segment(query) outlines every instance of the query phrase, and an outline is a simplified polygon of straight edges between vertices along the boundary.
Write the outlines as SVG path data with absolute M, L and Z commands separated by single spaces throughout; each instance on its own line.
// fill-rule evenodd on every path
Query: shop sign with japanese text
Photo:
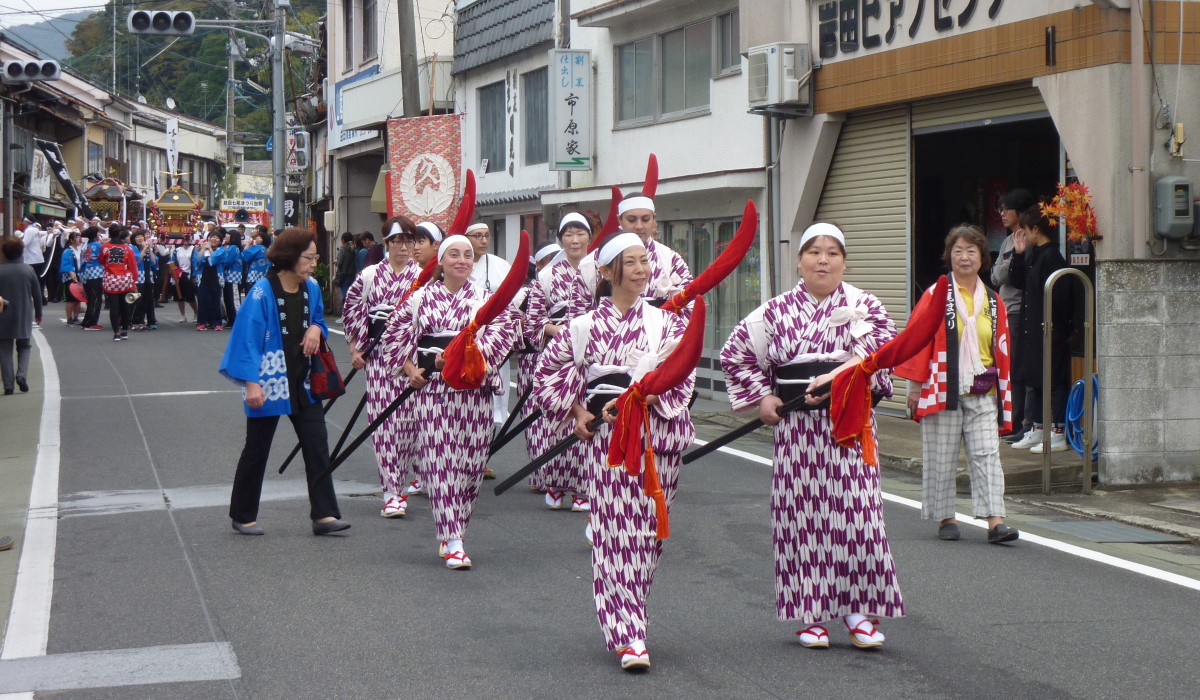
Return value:
M 593 157 L 592 125 L 593 121 L 592 64 L 589 50 L 554 49 L 549 52 L 549 112 L 550 170 L 571 171 L 592 169 Z
M 816 60 L 827 62 L 846 60 L 901 47 L 913 45 L 1029 19 L 1055 12 L 1071 10 L 1078 4 L 1076 0 L 915 0 L 814 0 L 811 4 Z

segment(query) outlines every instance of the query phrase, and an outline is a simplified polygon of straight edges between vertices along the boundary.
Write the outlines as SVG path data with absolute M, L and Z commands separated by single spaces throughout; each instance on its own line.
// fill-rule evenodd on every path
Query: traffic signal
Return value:
M 35 81 L 56 80 L 61 77 L 61 69 L 57 61 L 49 60 L 37 60 L 15 61 L 5 61 L 0 64 L 0 76 L 5 84 L 18 84 Z
M 165 36 L 189 36 L 193 34 L 195 29 L 195 19 L 193 13 L 180 11 L 156 11 L 139 10 L 130 12 L 127 16 L 127 29 L 130 34 Z

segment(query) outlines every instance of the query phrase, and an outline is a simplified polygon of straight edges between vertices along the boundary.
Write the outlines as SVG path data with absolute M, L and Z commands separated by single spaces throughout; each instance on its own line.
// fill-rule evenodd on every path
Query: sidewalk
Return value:
M 1094 485 L 1092 493 L 1086 496 L 1081 493 L 1080 476 L 1082 457 L 1072 450 L 1053 454 L 1051 465 L 1052 495 L 1042 495 L 1042 458 L 1025 450 L 1017 450 L 1001 440 L 1001 459 L 1006 481 L 1006 498 L 1009 502 L 1050 509 L 1084 518 L 1110 520 L 1183 538 L 1200 545 L 1200 481 L 1138 486 L 1114 486 Z M 920 476 L 922 462 L 922 450 L 919 425 L 910 420 L 878 414 L 880 460 L 884 468 Z M 755 413 L 734 415 L 724 395 L 714 399 L 699 399 L 692 409 L 693 420 L 721 428 L 730 428 L 739 426 L 755 418 Z M 970 494 L 965 457 L 960 457 L 958 488 L 960 494 Z M 761 428 L 755 433 L 770 437 L 770 428 Z

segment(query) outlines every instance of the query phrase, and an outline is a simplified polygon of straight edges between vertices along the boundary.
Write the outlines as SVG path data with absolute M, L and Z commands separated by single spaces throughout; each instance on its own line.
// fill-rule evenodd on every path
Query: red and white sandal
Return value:
M 463 549 L 445 552 L 443 555 L 447 567 L 451 569 L 469 569 L 473 564 Z
M 380 510 L 380 515 L 385 518 L 398 518 L 406 516 L 407 500 L 408 496 L 391 496 L 386 502 L 383 509 Z
M 634 644 L 617 650 L 618 659 L 623 670 L 627 670 L 646 669 L 650 668 L 650 659 L 647 651 L 643 645 Z M 642 646 L 641 650 L 634 647 L 636 646 Z
M 547 489 L 545 492 L 545 501 L 547 508 L 554 510 L 562 509 L 562 503 L 565 493 L 564 491 L 558 491 L 551 489 Z
M 574 495 L 571 508 L 572 512 L 590 512 L 590 503 L 588 499 L 577 495 Z
M 854 615 L 845 617 L 844 622 L 854 645 L 860 648 L 876 648 L 881 646 L 885 640 L 885 636 L 877 629 L 878 621 Z M 852 626 L 854 622 L 853 617 L 861 617 L 862 619 Z
M 827 628 L 821 625 L 812 625 L 795 633 L 799 638 L 800 644 L 807 648 L 829 648 L 829 636 Z

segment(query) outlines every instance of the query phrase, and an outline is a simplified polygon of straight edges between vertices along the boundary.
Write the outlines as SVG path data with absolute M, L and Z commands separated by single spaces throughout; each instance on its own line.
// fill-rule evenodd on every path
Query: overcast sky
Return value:
M 101 10 L 107 3 L 94 0 L 31 0 L 27 2 L 23 0 L 0 0 L 0 26 L 6 27 L 39 22 L 61 14 L 87 10 L 92 12 Z M 151 6 L 159 4 L 151 0 L 147 4 Z M 124 0 L 120 5 L 125 5 L 129 0 Z

